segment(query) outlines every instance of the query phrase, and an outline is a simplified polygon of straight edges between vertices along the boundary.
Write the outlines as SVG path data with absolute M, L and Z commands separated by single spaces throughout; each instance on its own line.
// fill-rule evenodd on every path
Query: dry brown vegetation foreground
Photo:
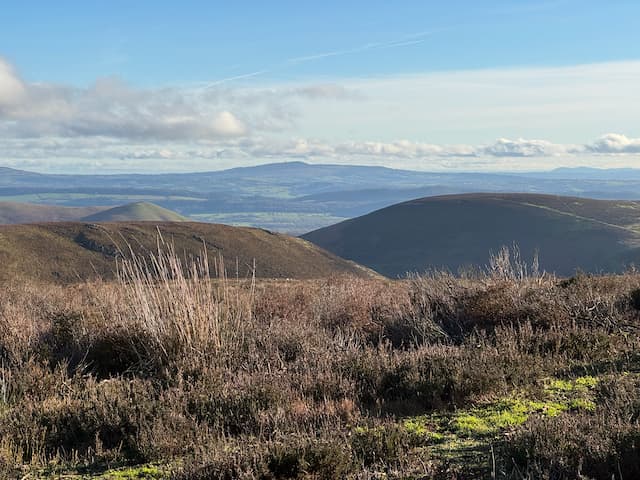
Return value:
M 609 277 L 576 276 L 570 279 L 521 275 L 504 261 L 494 264 L 494 272 L 470 279 L 438 273 L 401 282 L 341 277 L 320 281 L 238 282 L 209 280 L 196 264 L 187 273 L 169 255 L 148 266 L 126 264 L 120 282 L 61 287 L 28 283 L 3 286 L 0 310 L 0 478 L 70 477 L 207 479 L 346 478 L 400 478 L 625 479 L 640 478 L 640 337 L 640 276 L 634 273 Z

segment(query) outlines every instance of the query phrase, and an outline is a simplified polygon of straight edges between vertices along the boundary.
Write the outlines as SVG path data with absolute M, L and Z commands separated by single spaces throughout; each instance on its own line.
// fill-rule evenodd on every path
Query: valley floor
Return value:
M 131 262 L 119 281 L 62 287 L 31 283 L 4 285 L 0 307 L 0 478 L 171 478 L 176 480 L 223 479 L 460 479 L 483 478 L 522 479 L 640 479 L 640 275 L 554 277 L 520 277 L 513 268 L 465 279 L 441 273 L 399 281 L 337 277 L 320 281 L 208 281 L 195 265 L 188 276 L 171 258 L 162 258 L 148 271 Z

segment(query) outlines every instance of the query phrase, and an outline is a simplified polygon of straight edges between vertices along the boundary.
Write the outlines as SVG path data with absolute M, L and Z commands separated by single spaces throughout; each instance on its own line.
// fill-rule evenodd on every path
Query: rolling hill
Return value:
M 164 222 L 182 222 L 189 221 L 189 219 L 175 212 L 148 202 L 136 202 L 100 211 L 85 217 L 81 220 L 89 222 L 137 222 L 141 221 Z
M 593 272 L 600 271 L 621 271 L 627 264 L 640 259 L 640 202 L 626 201 L 608 201 L 549 195 L 525 194 L 466 194 L 422 198 L 398 204 L 303 235 L 304 238 L 340 256 L 367 266 L 387 276 L 396 277 L 412 271 L 421 271 L 432 268 L 443 268 L 455 271 L 471 265 L 486 265 L 491 251 L 496 251 L 502 246 L 516 244 L 520 247 L 523 257 L 531 259 L 535 251 L 539 252 L 541 268 L 563 275 L 573 274 L 576 269 Z
M 211 263 L 221 254 L 226 262 L 228 275 L 244 277 L 250 275 L 255 258 L 256 276 L 262 278 L 316 278 L 342 273 L 370 276 L 373 272 L 325 251 L 302 239 L 253 228 L 230 227 L 225 225 L 194 223 L 159 223 L 141 222 L 96 224 L 90 223 L 61 223 L 0 226 L 0 282 L 22 277 L 64 283 L 96 278 L 110 279 L 114 277 L 117 256 L 128 255 L 129 245 L 137 255 L 144 256 L 157 251 L 159 231 L 166 242 L 174 245 L 176 253 L 182 258 L 199 256 L 205 248 Z

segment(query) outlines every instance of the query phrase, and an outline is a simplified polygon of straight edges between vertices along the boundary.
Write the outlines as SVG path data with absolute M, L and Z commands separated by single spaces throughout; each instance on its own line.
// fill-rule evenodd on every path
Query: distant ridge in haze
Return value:
M 465 194 L 422 198 L 398 204 L 349 220 L 305 234 L 304 238 L 340 256 L 360 263 L 388 276 L 403 276 L 406 272 L 421 271 L 431 268 L 444 268 L 455 271 L 466 266 L 487 264 L 490 251 L 496 251 L 502 246 L 517 243 L 525 258 L 532 258 L 535 251 L 539 251 L 541 268 L 564 275 L 573 274 L 576 269 L 593 272 L 622 270 L 626 264 L 640 258 L 637 250 L 640 245 L 640 202 L 624 201 L 607 201 L 549 195 L 519 194 Z

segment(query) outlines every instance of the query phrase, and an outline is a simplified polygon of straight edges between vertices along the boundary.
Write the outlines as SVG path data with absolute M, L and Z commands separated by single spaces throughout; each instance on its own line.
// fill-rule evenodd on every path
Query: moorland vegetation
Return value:
M 182 261 L 170 248 L 151 258 L 120 259 L 116 281 L 95 281 L 63 286 L 29 280 L 4 283 L 0 308 L 0 477 L 5 478 L 172 478 L 176 480 L 225 479 L 322 479 L 345 478 L 451 479 L 484 478 L 527 479 L 632 479 L 640 476 L 640 275 L 634 271 L 614 276 L 577 275 L 561 279 L 526 266 L 508 248 L 495 255 L 487 268 L 465 276 L 436 272 L 396 281 L 339 275 L 320 280 L 269 280 L 212 278 L 210 269 L 225 271 L 220 259 Z

